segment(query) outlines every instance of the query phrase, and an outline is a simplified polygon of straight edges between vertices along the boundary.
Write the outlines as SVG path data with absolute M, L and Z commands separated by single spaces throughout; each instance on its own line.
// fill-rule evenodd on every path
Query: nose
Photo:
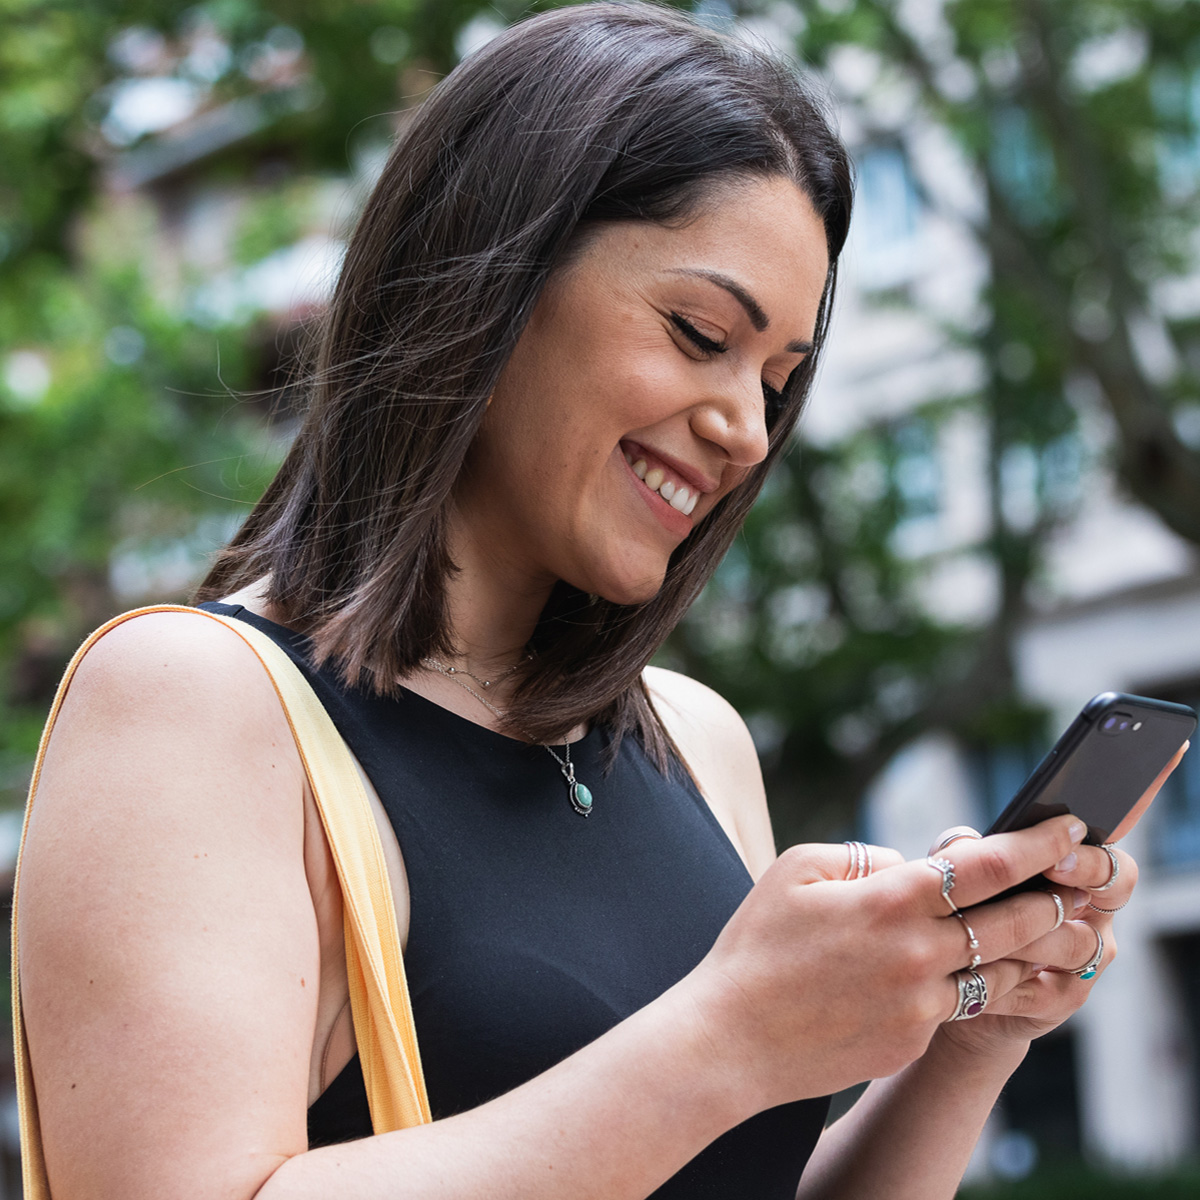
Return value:
M 765 459 L 768 449 L 768 432 L 766 422 L 766 406 L 761 382 L 756 374 L 750 379 L 740 376 L 730 379 L 718 390 L 714 390 L 693 412 L 692 427 L 696 434 L 718 447 L 730 465 L 747 468 L 753 466 Z

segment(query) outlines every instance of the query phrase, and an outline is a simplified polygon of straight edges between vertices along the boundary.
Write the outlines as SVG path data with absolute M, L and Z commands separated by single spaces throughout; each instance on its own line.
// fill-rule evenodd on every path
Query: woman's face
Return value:
M 808 199 L 785 178 L 724 183 L 691 222 L 675 229 L 644 222 L 615 223 L 594 232 L 570 263 L 551 276 L 499 382 L 455 494 L 454 532 L 510 578 L 541 588 L 560 580 L 623 605 L 649 600 L 661 586 L 671 552 L 767 452 L 767 389 L 779 390 L 805 355 L 814 331 L 828 264 L 824 230 Z

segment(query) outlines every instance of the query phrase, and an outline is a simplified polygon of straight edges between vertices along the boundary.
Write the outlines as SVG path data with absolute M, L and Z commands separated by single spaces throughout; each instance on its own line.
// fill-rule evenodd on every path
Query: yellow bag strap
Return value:
M 291 729 L 319 810 L 343 893 L 347 969 L 354 1026 L 374 1130 L 377 1134 L 431 1121 L 386 865 L 371 806 L 354 760 L 339 733 L 298 667 L 273 640 L 245 622 L 180 605 L 158 605 L 130 611 L 110 620 L 89 636 L 66 667 L 41 738 L 24 818 L 23 847 L 48 741 L 75 670 L 92 645 L 115 626 L 146 613 L 180 612 L 207 617 L 230 628 L 253 650 L 271 679 Z M 18 942 L 19 853 L 14 885 L 12 915 L 12 994 L 15 1057 L 25 1200 L 50 1200 L 20 1001 Z

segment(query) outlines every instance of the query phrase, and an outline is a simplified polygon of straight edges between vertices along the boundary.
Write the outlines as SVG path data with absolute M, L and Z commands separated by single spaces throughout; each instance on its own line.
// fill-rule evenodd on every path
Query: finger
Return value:
M 959 971 L 947 977 L 947 1021 L 969 1019 L 980 1015 L 1030 977 L 1028 964 L 1011 960 L 1001 960 L 976 969 Z M 979 989 L 972 976 L 983 978 L 983 988 Z
M 1116 944 L 1110 928 L 1107 937 L 1096 925 L 1086 921 L 1076 921 L 1068 923 L 1073 926 L 1083 926 L 1081 937 L 1084 950 L 1076 950 L 1073 963 L 1062 967 L 1050 965 L 1046 968 L 1050 971 L 1075 975 L 1086 982 L 1095 979 L 1116 955 Z M 1083 954 L 1087 955 L 1079 961 Z
M 1067 973 L 1073 973 L 1089 963 L 1098 949 L 1097 928 L 1085 920 L 1068 920 L 1058 929 L 1013 952 L 1011 957 L 1028 963 L 1041 964 L 1046 969 Z M 1115 944 L 1110 934 L 1103 934 L 1105 945 L 1105 953 L 1111 958 L 1110 950 L 1115 951 Z
M 1070 974 L 1047 971 L 1036 972 L 1030 966 L 1028 977 L 1012 989 L 989 1004 L 988 1012 L 995 1016 L 1017 1016 L 1057 1024 L 1071 1015 L 1087 997 L 1092 983 L 1082 981 Z
M 1044 874 L 1051 881 L 1085 889 L 1105 898 L 1105 908 L 1123 905 L 1129 898 L 1137 881 L 1138 869 L 1135 860 L 1125 852 L 1115 847 L 1100 847 L 1081 845 Z
M 966 966 L 977 953 L 983 964 L 1012 957 L 1027 962 L 1047 962 L 1028 950 L 1076 914 L 1079 899 L 1089 893 L 1060 888 L 1058 902 L 1049 891 L 1037 890 L 1022 893 L 1002 901 L 995 901 L 974 907 L 947 921 L 944 934 L 947 945 L 946 952 L 950 962 Z M 977 946 L 971 947 L 968 931 L 974 935 Z M 953 931 L 959 925 L 957 941 Z
M 1110 836 L 1110 842 L 1116 842 L 1124 837 L 1133 829 L 1156 796 L 1163 785 L 1178 765 L 1189 748 L 1191 742 L 1186 742 L 1179 750 Z
M 981 839 L 982 834 L 970 826 L 958 825 L 943 831 L 931 846 L 929 851 L 929 855 L 937 855 L 957 841 L 965 838 L 975 840 Z
M 1041 873 L 1067 857 L 1078 846 L 1086 832 L 1084 823 L 1070 814 L 1050 819 L 1024 830 L 993 835 L 977 840 L 959 840 L 941 854 L 907 865 L 905 879 L 922 899 L 918 901 L 926 911 L 932 913 L 979 904 Z
M 893 849 L 860 843 L 827 844 L 813 843 L 793 846 L 782 856 L 792 882 L 801 885 L 818 882 L 851 880 L 865 878 L 881 869 L 904 864 L 903 856 Z

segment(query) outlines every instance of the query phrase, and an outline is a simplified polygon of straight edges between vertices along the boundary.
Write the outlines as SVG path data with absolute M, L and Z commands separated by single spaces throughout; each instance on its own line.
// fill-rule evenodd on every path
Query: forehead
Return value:
M 814 324 L 829 265 L 824 227 L 807 196 L 790 180 L 774 177 L 765 179 L 740 179 L 715 186 L 704 198 L 696 214 L 684 224 L 668 226 L 646 221 L 617 222 L 594 230 L 567 272 L 587 274 L 589 285 L 639 288 L 714 272 L 735 280 L 756 298 L 771 320 L 808 336 Z

